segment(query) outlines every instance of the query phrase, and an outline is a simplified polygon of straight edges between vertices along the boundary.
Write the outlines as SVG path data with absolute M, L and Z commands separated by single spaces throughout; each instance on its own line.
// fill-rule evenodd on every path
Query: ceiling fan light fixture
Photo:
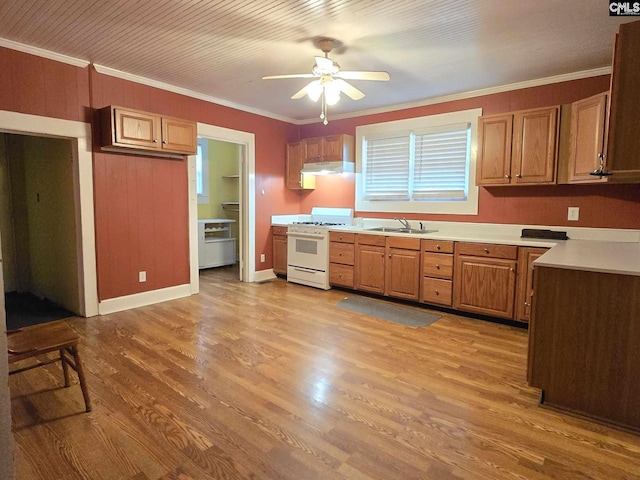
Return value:
M 338 103 L 340 99 L 340 89 L 338 85 L 334 82 L 326 83 L 324 87 L 325 89 L 325 97 L 327 105 L 334 105 Z
M 322 94 L 323 88 L 320 81 L 316 79 L 316 81 L 310 83 L 307 88 L 307 94 L 309 97 L 313 102 L 317 102 Z

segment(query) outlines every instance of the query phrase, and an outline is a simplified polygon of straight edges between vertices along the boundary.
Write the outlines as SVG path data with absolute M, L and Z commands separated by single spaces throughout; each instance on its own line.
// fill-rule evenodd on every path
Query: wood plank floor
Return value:
M 334 304 L 351 293 L 337 290 L 323 291 L 276 280 L 259 284 L 239 284 L 235 268 L 213 269 L 202 274 L 200 295 L 116 314 L 69 321 L 82 337 L 81 349 L 94 409 L 85 415 L 79 385 L 63 389 L 59 364 L 10 377 L 18 480 L 58 479 L 309 479 L 640 479 L 640 437 L 539 407 L 539 392 L 525 385 L 527 332 L 519 329 L 448 314 L 429 327 L 410 328 L 339 309 Z

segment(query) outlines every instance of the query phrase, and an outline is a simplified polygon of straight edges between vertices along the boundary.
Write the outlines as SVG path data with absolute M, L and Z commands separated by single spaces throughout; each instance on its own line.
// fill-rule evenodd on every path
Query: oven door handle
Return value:
M 319 239 L 323 239 L 326 237 L 323 235 L 319 235 L 302 233 L 294 232 L 287 232 L 287 236 L 304 238 Z

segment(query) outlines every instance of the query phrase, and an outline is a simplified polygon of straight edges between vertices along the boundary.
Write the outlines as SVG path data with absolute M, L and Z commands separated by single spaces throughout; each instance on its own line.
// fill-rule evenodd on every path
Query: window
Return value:
M 209 183 L 208 166 L 209 162 L 208 147 L 208 141 L 203 138 L 198 138 L 196 158 L 196 190 L 198 198 L 198 204 L 209 204 Z
M 477 120 L 481 113 L 480 109 L 465 111 L 363 126 L 356 128 L 356 210 L 378 212 L 396 212 L 477 214 L 477 188 L 475 184 L 475 136 Z

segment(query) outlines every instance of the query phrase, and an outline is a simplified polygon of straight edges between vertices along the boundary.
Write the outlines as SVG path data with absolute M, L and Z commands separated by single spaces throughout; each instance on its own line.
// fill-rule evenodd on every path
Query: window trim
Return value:
M 443 214 L 478 215 L 478 188 L 475 183 L 477 142 L 477 131 L 478 119 L 482 114 L 481 108 L 467 110 L 380 123 L 360 126 L 356 127 L 355 203 L 355 211 L 376 212 L 420 213 Z M 365 200 L 364 195 L 364 180 L 362 160 L 364 142 L 367 137 L 390 135 L 400 132 L 424 132 L 425 129 L 438 128 L 445 125 L 466 123 L 470 125 L 470 153 L 468 175 L 468 194 L 466 200 L 425 200 L 385 201 Z
M 202 166 L 201 171 L 203 184 L 202 185 L 202 193 L 197 195 L 197 204 L 210 204 L 209 187 L 210 180 L 209 175 L 209 159 L 208 140 L 204 138 L 197 138 L 197 145 L 201 148 L 202 154 Z M 197 181 L 197 154 L 196 157 L 195 161 L 196 167 L 196 183 Z M 196 192 L 197 190 L 197 182 L 196 184 Z

